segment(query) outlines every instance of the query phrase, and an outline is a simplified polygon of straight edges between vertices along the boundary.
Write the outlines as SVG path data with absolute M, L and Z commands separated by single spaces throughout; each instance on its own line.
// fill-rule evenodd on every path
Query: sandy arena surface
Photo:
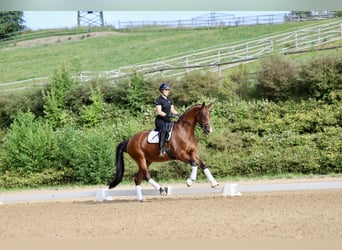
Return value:
M 330 190 L 290 191 L 279 192 L 247 193 L 237 197 L 224 197 L 218 194 L 189 196 L 145 197 L 146 201 L 141 203 L 132 198 L 116 198 L 112 201 L 97 203 L 91 200 L 40 202 L 29 202 L 0 205 L 0 239 L 119 239 L 123 240 L 138 239 L 342 239 L 342 189 Z M 247 181 L 248 184 L 255 183 L 265 183 L 342 181 L 342 177 L 337 178 L 276 180 Z

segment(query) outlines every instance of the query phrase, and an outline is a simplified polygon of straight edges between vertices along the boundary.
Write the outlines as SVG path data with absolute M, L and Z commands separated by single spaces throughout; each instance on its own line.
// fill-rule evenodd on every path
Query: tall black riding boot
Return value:
M 163 130 L 160 130 L 159 135 L 159 157 L 164 157 L 164 147 L 166 134 L 166 130 L 165 129 L 161 129 Z

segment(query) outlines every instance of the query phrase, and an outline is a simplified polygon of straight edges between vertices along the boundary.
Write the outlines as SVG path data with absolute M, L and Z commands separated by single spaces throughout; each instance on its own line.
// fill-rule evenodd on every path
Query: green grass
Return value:
M 53 70 L 57 68 L 60 64 L 65 63 L 71 66 L 75 72 L 80 71 L 94 71 L 111 70 L 123 66 L 157 60 L 162 58 L 185 54 L 202 49 L 212 47 L 216 47 L 222 44 L 230 44 L 249 40 L 267 36 L 278 33 L 295 30 L 305 26 L 317 24 L 319 22 L 298 22 L 273 25 L 246 26 L 244 27 L 229 27 L 210 29 L 164 29 L 162 30 L 157 28 L 148 30 L 140 29 L 117 31 L 115 35 L 98 38 L 94 38 L 72 39 L 67 42 L 59 42 L 51 44 L 32 47 L 24 47 L 16 46 L 8 42 L 0 45 L 0 59 L 1 65 L 0 69 L 1 83 L 9 82 L 38 77 L 49 76 Z M 38 37 L 42 37 L 40 33 Z M 50 32 L 48 36 L 52 35 Z M 27 38 L 21 40 L 27 40 Z

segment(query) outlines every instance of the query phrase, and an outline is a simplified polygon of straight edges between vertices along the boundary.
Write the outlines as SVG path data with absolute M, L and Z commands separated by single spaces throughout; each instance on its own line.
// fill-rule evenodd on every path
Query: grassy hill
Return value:
M 223 44 L 228 44 L 255 39 L 261 37 L 302 28 L 309 25 L 313 25 L 318 22 L 298 22 L 273 25 L 266 25 L 239 27 L 231 27 L 211 29 L 162 29 L 156 28 L 150 29 L 118 30 L 106 30 L 102 32 L 75 34 L 66 35 L 63 30 L 52 33 L 47 31 L 48 37 L 42 37 L 41 31 L 37 32 L 38 38 L 34 39 L 34 34 L 30 34 L 30 40 L 25 39 L 26 33 L 12 42 L 0 43 L 0 57 L 1 65 L 0 69 L 1 83 L 11 82 L 30 78 L 47 76 L 62 63 L 68 63 L 74 72 L 85 71 L 93 71 L 110 70 L 123 66 L 157 60 L 161 58 L 173 56 Z

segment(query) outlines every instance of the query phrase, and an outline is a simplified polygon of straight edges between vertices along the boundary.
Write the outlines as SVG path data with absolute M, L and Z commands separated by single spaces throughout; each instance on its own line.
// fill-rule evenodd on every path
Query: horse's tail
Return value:
M 128 140 L 126 140 L 118 144 L 118 145 L 116 149 L 116 164 L 115 162 L 116 168 L 115 179 L 109 182 L 109 189 L 113 188 L 118 185 L 121 181 L 123 177 L 124 171 L 124 160 L 123 153 L 126 152 L 126 148 L 128 143 Z

